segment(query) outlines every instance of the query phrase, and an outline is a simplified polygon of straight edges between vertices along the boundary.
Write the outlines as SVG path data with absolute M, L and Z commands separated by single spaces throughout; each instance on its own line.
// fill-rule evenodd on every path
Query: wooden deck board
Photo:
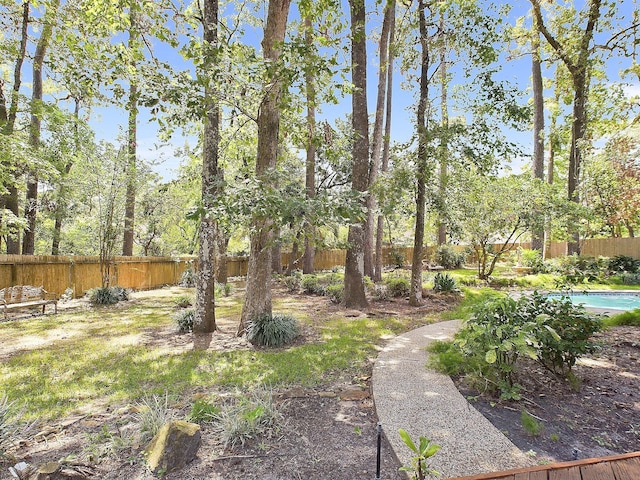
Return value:
M 640 452 L 634 452 L 610 457 L 592 458 L 577 461 L 551 464 L 500 472 L 495 472 L 463 477 L 456 477 L 448 480 L 640 480 Z

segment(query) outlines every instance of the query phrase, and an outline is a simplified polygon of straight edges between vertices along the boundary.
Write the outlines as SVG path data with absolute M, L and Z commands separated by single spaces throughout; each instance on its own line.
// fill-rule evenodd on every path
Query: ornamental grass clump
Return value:
M 299 331 L 298 322 L 291 316 L 279 314 L 271 315 L 263 314 L 254 318 L 248 323 L 247 332 L 247 339 L 254 345 L 268 347 L 280 347 L 289 343 L 298 335 Z
M 172 316 L 177 326 L 180 333 L 191 333 L 193 330 L 194 321 L 195 317 L 195 308 L 185 308 L 178 311 Z

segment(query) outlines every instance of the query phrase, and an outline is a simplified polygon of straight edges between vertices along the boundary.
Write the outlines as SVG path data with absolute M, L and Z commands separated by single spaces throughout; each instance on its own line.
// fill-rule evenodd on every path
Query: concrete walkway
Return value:
M 388 440 L 402 464 L 407 466 L 411 464 L 412 453 L 397 433 L 400 428 L 405 429 L 417 444 L 419 436 L 425 436 L 441 446 L 440 451 L 431 458 L 430 466 L 440 472 L 442 479 L 523 467 L 534 464 L 533 460 L 525 455 L 474 408 L 467 401 L 458 391 L 450 378 L 425 367 L 428 356 L 425 348 L 431 341 L 451 339 L 461 324 L 455 320 L 426 326 L 397 337 L 390 342 L 379 355 L 373 370 L 373 395 L 379 420 Z

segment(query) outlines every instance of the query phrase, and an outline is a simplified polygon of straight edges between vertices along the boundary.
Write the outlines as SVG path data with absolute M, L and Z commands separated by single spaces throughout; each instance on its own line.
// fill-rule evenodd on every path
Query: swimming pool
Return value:
M 579 293 L 567 293 L 563 294 L 557 293 L 552 293 L 547 296 L 554 298 L 567 297 L 575 304 L 581 304 L 587 308 L 592 308 L 625 311 L 640 308 L 640 295 L 628 292 L 583 292 Z

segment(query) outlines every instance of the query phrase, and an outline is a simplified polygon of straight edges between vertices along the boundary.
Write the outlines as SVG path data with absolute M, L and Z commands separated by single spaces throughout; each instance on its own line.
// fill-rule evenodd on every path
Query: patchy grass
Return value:
M 0 323 L 0 345 L 14 345 L 13 351 L 0 350 L 4 360 L 0 366 L 0 389 L 11 400 L 24 407 L 25 420 L 60 418 L 74 411 L 91 411 L 119 404 L 134 403 L 150 395 L 180 396 L 197 388 L 248 388 L 262 385 L 281 386 L 299 385 L 312 386 L 342 379 L 351 380 L 376 354 L 376 347 L 384 338 L 408 329 L 415 320 L 397 318 L 315 319 L 321 341 L 299 345 L 283 350 L 244 350 L 226 351 L 174 349 L 147 340 L 152 334 L 173 335 L 174 293 L 163 296 L 156 295 L 141 295 L 133 302 L 115 307 L 67 312 L 54 316 Z M 241 294 L 220 299 L 216 317 L 239 318 Z M 306 320 L 303 315 L 304 301 L 285 297 L 274 302 L 276 309 Z

